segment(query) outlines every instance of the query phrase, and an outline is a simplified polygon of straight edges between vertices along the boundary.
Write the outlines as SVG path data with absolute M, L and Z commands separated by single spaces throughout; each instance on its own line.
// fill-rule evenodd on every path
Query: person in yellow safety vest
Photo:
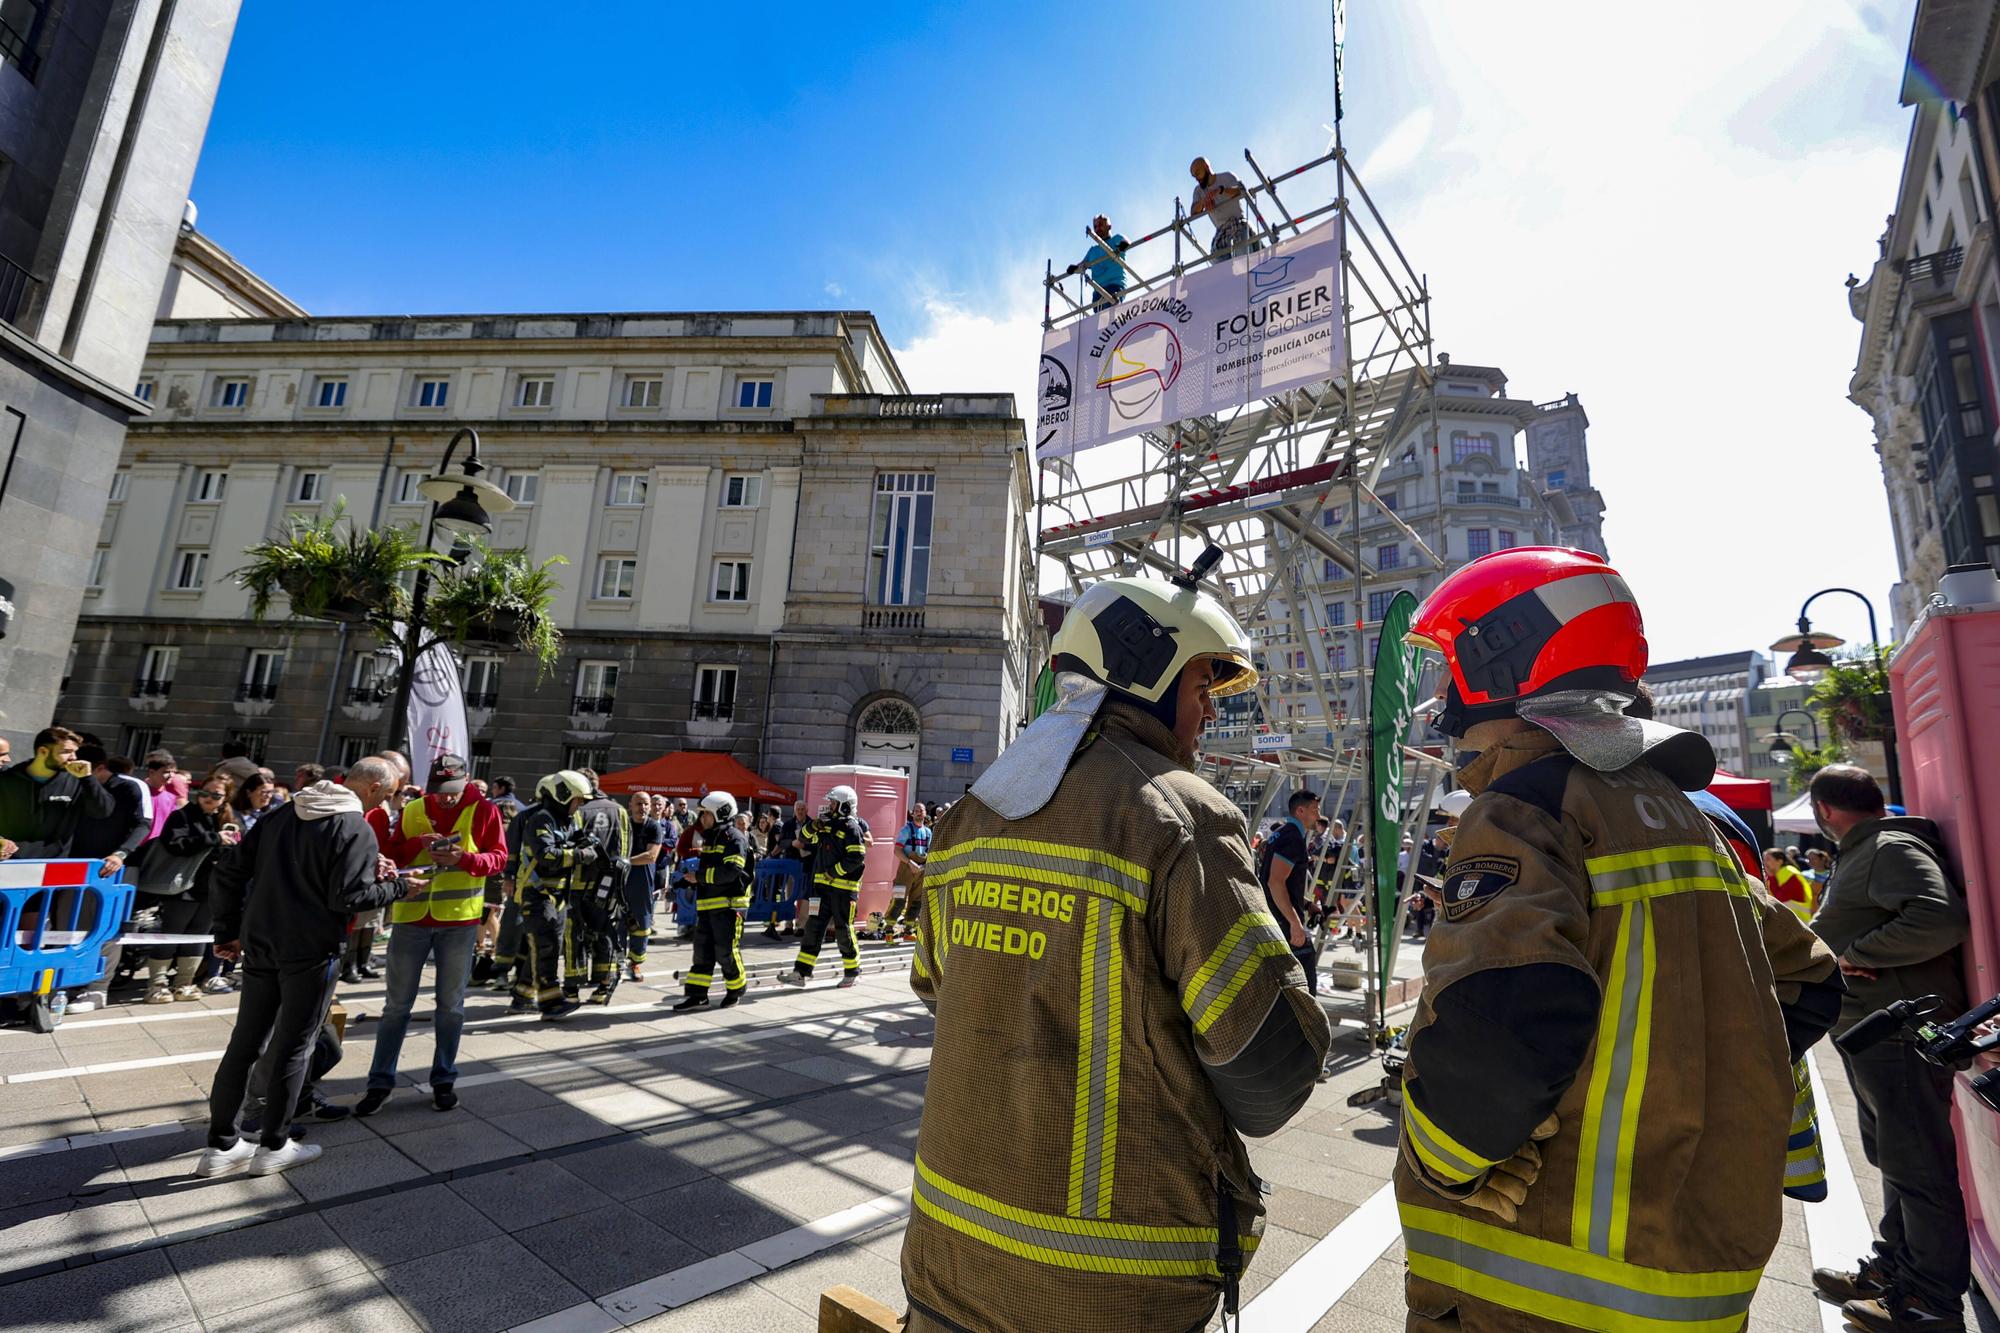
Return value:
M 1262 1233 L 1264 1204 L 1241 1137 L 1275 1134 L 1308 1100 L 1332 1035 L 1255 875 L 1242 813 L 1191 768 L 1200 733 L 1215 714 L 1214 698 L 1255 686 L 1251 641 L 1198 581 L 1221 553 L 1213 548 L 1174 583 L 1119 577 L 1092 584 L 1070 608 L 1052 647 L 1057 702 L 1031 724 L 938 824 L 924 879 L 911 986 L 937 1016 L 902 1263 L 911 1331 L 1200 1330 L 1218 1307 L 1235 1314 L 1237 1282 Z
M 696 823 L 702 841 L 694 881 L 696 917 L 693 958 L 684 977 L 685 995 L 672 1008 L 679 1012 L 707 1006 L 715 968 L 719 965 L 724 975 L 725 995 L 719 1007 L 730 1007 L 740 1002 L 747 981 L 740 949 L 744 911 L 748 909 L 752 886 L 751 857 L 748 836 L 735 826 L 736 804 L 730 792 L 714 791 L 702 796 Z
M 499 807 L 469 786 L 467 762 L 456 754 L 443 754 L 432 758 L 424 797 L 403 806 L 399 826 L 384 851 L 402 868 L 433 868 L 424 895 L 392 904 L 385 999 L 364 1094 L 353 1110 L 366 1117 L 379 1111 L 396 1085 L 399 1055 L 427 961 L 434 964 L 434 1048 L 429 1079 L 434 1108 L 445 1112 L 458 1105 L 456 1058 L 464 1023 L 464 996 L 471 975 L 476 929 L 485 912 L 486 878 L 504 871 L 508 855 Z
M 559 1020 L 580 1009 L 581 1001 L 564 991 L 562 973 L 569 901 L 579 879 L 599 857 L 598 848 L 582 828 L 579 811 L 592 794 L 590 782 L 574 770 L 564 770 L 544 776 L 536 787 L 537 804 L 517 822 L 519 835 L 517 889 L 526 953 L 511 1012 L 539 1009 L 544 1020 Z
M 792 972 L 781 976 L 780 983 L 802 987 L 812 976 L 828 925 L 832 925 L 844 966 L 839 988 L 851 987 L 858 981 L 859 961 L 853 925 L 871 832 L 866 822 L 857 815 L 858 795 L 852 786 L 840 785 L 830 789 L 819 817 L 800 832 L 807 848 L 813 909 Z
M 1715 755 L 1704 738 L 1630 713 L 1648 659 L 1640 611 L 1620 575 L 1596 555 L 1562 548 L 1528 546 L 1476 559 L 1447 577 L 1417 610 L 1408 640 L 1445 656 L 1437 730 L 1455 746 L 1461 784 L 1476 795 L 1461 820 L 1440 885 L 1440 919 L 1428 944 L 1423 994 L 1409 1032 L 1396 1190 L 1408 1260 L 1406 1291 L 1410 1329 L 1740 1330 L 1780 1231 L 1796 1100 L 1795 1064 L 1833 1023 L 1843 988 L 1832 954 L 1743 870 L 1709 820 L 1683 795 L 1711 781 Z

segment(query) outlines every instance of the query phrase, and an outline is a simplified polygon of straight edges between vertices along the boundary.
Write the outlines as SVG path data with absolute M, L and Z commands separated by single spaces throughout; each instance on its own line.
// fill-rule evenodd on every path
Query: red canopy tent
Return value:
M 756 802 L 767 804 L 789 805 L 797 799 L 796 792 L 771 782 L 749 770 L 728 753 L 707 751 L 672 752 L 641 765 L 600 776 L 601 789 L 612 794 L 648 793 L 696 798 L 717 790 L 729 792 L 739 803 Z
M 1718 770 L 1707 789 L 1732 809 L 1739 812 L 1771 811 L 1773 807 L 1772 785 L 1769 780 L 1753 779 L 1736 776 Z

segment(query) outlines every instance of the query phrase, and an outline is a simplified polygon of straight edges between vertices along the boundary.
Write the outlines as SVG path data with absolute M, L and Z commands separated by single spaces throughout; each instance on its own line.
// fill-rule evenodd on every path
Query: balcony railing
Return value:
M 267 702 L 274 699 L 278 686 L 278 681 L 247 681 L 239 684 L 235 698 L 240 702 Z
M 697 700 L 693 703 L 691 716 L 695 720 L 733 720 L 734 712 L 734 701 L 713 701 Z
M 923 630 L 925 626 L 925 609 L 920 607 L 869 607 L 864 610 L 863 628 L 867 629 L 894 630 Z
M 142 679 L 134 683 L 133 698 L 163 698 L 170 695 L 174 682 L 170 679 L 160 680 Z
M 578 696 L 573 699 L 572 716 L 596 716 L 607 717 L 612 714 L 616 696 L 608 695 L 600 696 Z
M 0 320 L 18 325 L 21 314 L 31 305 L 31 300 L 40 282 L 24 268 L 4 256 L 0 256 Z
M 1926 281 L 1947 287 L 1954 281 L 1963 264 L 1964 250 L 1962 246 L 1954 246 L 1944 250 L 1914 257 L 1905 262 L 1903 273 L 1906 284 Z
M 490 710 L 497 706 L 498 696 L 497 690 L 489 690 L 478 693 L 469 693 L 464 696 L 464 703 L 469 708 Z
M 378 705 L 386 702 L 393 692 L 392 687 L 385 684 L 367 684 L 350 687 L 347 695 L 349 703 L 359 705 Z

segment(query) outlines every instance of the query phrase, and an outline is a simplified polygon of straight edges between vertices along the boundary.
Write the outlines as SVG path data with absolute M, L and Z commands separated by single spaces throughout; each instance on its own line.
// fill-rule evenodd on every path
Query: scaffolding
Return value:
M 1074 593 L 1103 576 L 1181 571 L 1211 543 L 1224 553 L 1202 584 L 1228 606 L 1257 643 L 1261 680 L 1203 738 L 1202 771 L 1256 820 L 1278 792 L 1311 780 L 1328 792 L 1366 793 L 1372 624 L 1380 619 L 1367 594 L 1378 573 L 1360 547 L 1364 506 L 1387 520 L 1423 563 L 1442 571 L 1443 482 L 1435 431 L 1434 354 L 1428 282 L 1411 264 L 1336 141 L 1327 153 L 1273 176 L 1246 148 L 1243 209 L 1261 247 L 1269 247 L 1327 219 L 1340 222 L 1342 361 L 1333 378 L 1247 403 L 1224 415 L 1185 418 L 1071 455 L 1038 458 L 1038 553 Z M 1045 273 L 1044 333 L 1169 286 L 1200 267 L 1233 257 L 1213 251 L 1178 198 L 1172 220 L 1101 260 L 1118 263 L 1127 282 L 1122 293 L 1107 292 L 1086 269 L 1049 264 Z M 1426 411 L 1431 415 L 1422 473 L 1437 498 L 1430 536 L 1418 532 L 1375 494 L 1381 472 Z M 1366 806 L 1365 795 L 1356 803 L 1327 805 L 1330 817 Z M 1295 211 L 1286 196 L 1312 202 Z

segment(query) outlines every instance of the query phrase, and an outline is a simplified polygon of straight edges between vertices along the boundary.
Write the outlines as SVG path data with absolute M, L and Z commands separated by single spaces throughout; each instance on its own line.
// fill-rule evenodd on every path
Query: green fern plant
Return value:
M 322 517 L 291 516 L 285 534 L 258 542 L 244 551 L 250 563 L 232 572 L 231 578 L 250 593 L 250 609 L 255 620 L 267 619 L 279 592 L 288 597 L 290 616 L 385 626 L 409 614 L 408 597 L 400 583 L 406 574 L 441 561 L 443 557 L 424 549 L 414 529 L 406 525 L 366 528 L 346 521 L 344 501 Z
M 560 582 L 554 570 L 568 561 L 559 555 L 537 564 L 519 550 L 495 551 L 478 539 L 471 541 L 472 557 L 433 576 L 425 617 L 432 632 L 449 642 L 489 644 L 530 654 L 537 663 L 539 677 L 545 677 L 560 655 L 561 636 L 551 613 Z

